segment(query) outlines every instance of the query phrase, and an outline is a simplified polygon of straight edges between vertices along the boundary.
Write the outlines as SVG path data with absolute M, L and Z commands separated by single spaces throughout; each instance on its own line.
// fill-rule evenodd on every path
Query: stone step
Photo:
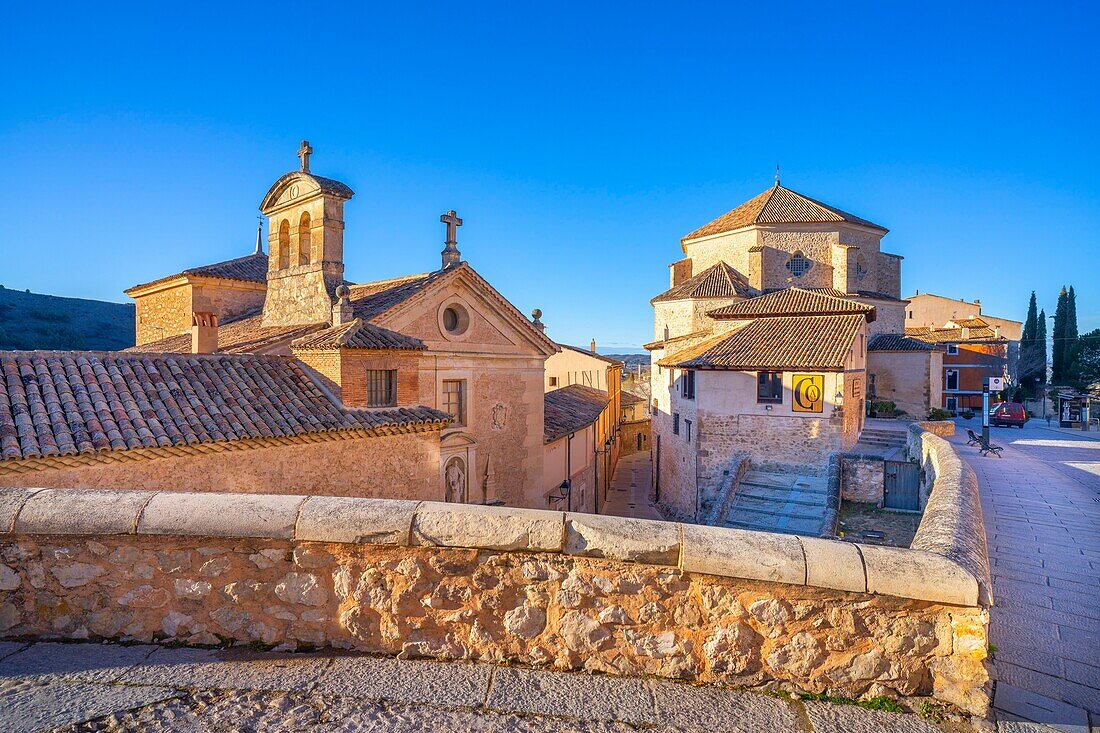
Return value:
M 746 512 L 751 512 L 757 515 L 787 516 L 792 518 L 807 519 L 821 518 L 824 514 L 825 506 L 824 501 L 817 503 L 810 503 L 793 500 L 773 500 L 738 496 L 734 501 L 730 508 L 727 518 L 739 518 Z
M 778 489 L 769 486 L 741 483 L 738 488 L 736 496 L 749 496 L 770 499 L 777 499 L 792 494 L 792 489 Z M 828 494 L 826 487 L 816 487 L 812 488 L 795 488 L 794 493 L 811 497 L 820 497 L 822 503 Z
M 794 519 L 787 517 L 773 517 L 771 521 L 755 521 L 742 519 L 727 521 L 724 526 L 733 528 L 805 536 L 819 536 L 823 529 L 823 523 L 821 519 L 810 520 L 800 519 Z

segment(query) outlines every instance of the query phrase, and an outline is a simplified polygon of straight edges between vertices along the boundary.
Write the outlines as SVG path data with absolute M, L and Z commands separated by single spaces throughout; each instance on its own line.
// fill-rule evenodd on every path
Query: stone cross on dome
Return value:
M 442 258 L 442 270 L 458 264 L 461 260 L 461 255 L 457 247 L 457 228 L 463 224 L 463 220 L 458 217 L 455 210 L 451 210 L 440 216 L 440 221 L 447 225 L 447 231 L 445 245 L 445 249 L 441 252 Z
M 302 140 L 297 155 L 301 160 L 300 170 L 304 173 L 309 173 L 309 158 L 313 151 L 313 150 L 308 141 L 309 140 Z

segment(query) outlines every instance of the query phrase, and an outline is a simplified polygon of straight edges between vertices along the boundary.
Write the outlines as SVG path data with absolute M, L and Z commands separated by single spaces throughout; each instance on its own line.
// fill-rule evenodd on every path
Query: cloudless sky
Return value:
M 525 313 L 539 306 L 555 340 L 633 348 L 653 338 L 650 298 L 668 287 L 667 264 L 681 257 L 678 238 L 769 187 L 778 162 L 785 186 L 889 227 L 883 248 L 903 256 L 903 296 L 918 290 L 983 301 L 987 313 L 1022 320 L 1032 288 L 1050 315 L 1062 283 L 1076 285 L 1081 332 L 1100 327 L 1100 282 L 1096 265 L 1100 227 L 1099 54 L 1100 3 L 589 3 L 264 3 L 18 3 L 4 9 L 0 144 L 6 182 L 0 200 L 0 284 L 14 289 L 125 302 L 123 288 L 183 269 L 250 253 L 261 196 L 280 175 L 296 167 L 299 139 L 312 141 L 312 171 L 347 182 L 357 193 L 346 209 L 346 277 L 358 282 L 438 268 L 444 233 L 439 214 L 454 207 L 465 220 L 458 240 L 464 258 Z

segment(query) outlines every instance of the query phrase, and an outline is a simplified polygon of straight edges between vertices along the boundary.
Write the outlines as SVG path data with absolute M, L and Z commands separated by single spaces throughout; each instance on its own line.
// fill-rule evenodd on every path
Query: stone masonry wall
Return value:
M 828 417 L 814 418 L 759 415 L 699 415 L 699 448 L 717 456 L 738 454 L 749 457 L 755 470 L 789 470 L 796 469 L 800 472 L 826 474 L 829 454 L 843 449 L 843 424 Z
M 208 492 L 277 493 L 299 493 L 386 498 L 443 498 L 443 488 L 438 476 L 439 454 L 439 432 L 432 432 L 346 439 L 170 457 L 154 457 L 0 474 L 0 487 L 126 488 Z
M 623 675 L 655 675 L 740 686 L 775 685 L 788 689 L 843 695 L 930 695 L 981 715 L 988 707 L 988 676 L 985 669 L 987 611 L 978 604 L 976 580 L 936 553 L 746 531 L 556 512 L 426 503 L 295 496 L 17 490 L 0 493 L 0 635 L 9 638 L 106 638 L 200 644 L 257 642 L 286 648 L 328 646 L 407 656 L 504 661 Z
M 182 284 L 178 286 L 135 298 L 135 326 L 136 346 L 180 334 L 189 333 L 192 323 L 192 311 L 191 284 Z
M 884 463 L 882 458 L 870 457 L 841 457 L 841 498 L 845 501 L 865 503 L 872 503 L 881 506 L 884 498 Z

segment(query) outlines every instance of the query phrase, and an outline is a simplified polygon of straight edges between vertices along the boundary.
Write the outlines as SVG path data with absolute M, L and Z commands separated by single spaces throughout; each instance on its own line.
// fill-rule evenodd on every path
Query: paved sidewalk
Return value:
M 663 519 L 651 502 L 651 459 L 648 452 L 639 452 L 624 457 L 619 460 L 606 501 L 601 509 L 601 513 L 617 516 L 653 519 Z
M 11 733 L 54 730 L 130 732 L 185 731 L 306 731 L 325 733 L 360 731 L 609 731 L 648 730 L 691 733 L 798 731 L 805 733 L 943 733 L 941 729 L 915 716 L 872 711 L 854 706 L 793 701 L 765 695 L 647 679 L 619 678 L 460 662 L 412 661 L 331 653 L 301 654 L 116 645 L 0 642 L 0 730 Z
M 965 431 L 951 439 L 961 454 L 975 469 L 979 480 L 991 563 L 994 603 L 991 613 L 990 642 L 995 646 L 994 667 L 998 681 L 995 704 L 1005 718 L 1018 717 L 1059 726 L 1059 730 L 1087 731 L 1086 710 L 1092 715 L 1093 725 L 1100 725 L 1100 441 L 1031 424 L 1024 429 L 993 428 L 991 441 L 1005 447 L 1001 458 L 979 456 L 975 448 L 966 446 Z

